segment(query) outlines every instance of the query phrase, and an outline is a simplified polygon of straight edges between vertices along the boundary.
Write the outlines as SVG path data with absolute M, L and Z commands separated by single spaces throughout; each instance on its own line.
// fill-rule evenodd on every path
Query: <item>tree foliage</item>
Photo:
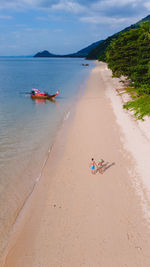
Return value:
M 143 23 L 147 21 L 150 21 L 150 15 L 147 16 L 138 22 L 126 28 L 119 32 L 114 34 L 115 35 L 110 36 L 106 39 L 101 41 L 95 48 L 93 48 L 87 56 L 86 58 L 89 59 L 100 59 L 101 61 L 105 61 L 105 52 L 107 48 L 110 44 L 110 43 L 112 40 L 113 39 L 118 39 L 118 38 L 121 34 L 130 30 L 131 29 L 135 29 L 140 28 Z
M 126 76 L 131 80 L 137 91 L 140 96 L 146 94 L 150 95 L 150 23 L 146 22 L 138 29 L 132 29 L 128 31 L 121 34 L 117 40 L 116 39 L 111 42 L 105 53 L 105 59 L 108 64 L 108 67 L 112 70 L 113 76 L 118 77 L 122 75 Z

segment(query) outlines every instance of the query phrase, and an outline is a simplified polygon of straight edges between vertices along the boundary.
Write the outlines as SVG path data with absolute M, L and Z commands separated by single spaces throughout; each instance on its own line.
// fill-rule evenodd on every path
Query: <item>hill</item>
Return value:
M 73 58 L 79 57 L 83 57 L 83 58 L 87 56 L 90 52 L 92 50 L 102 42 L 103 41 L 99 41 L 95 42 L 90 45 L 89 46 L 82 49 L 75 53 L 64 55 L 59 55 L 53 54 L 46 50 L 42 51 L 43 52 L 39 52 L 33 56 L 36 57 L 75 57 Z
M 72 53 L 73 57 L 85 57 L 96 47 L 103 41 L 101 40 L 96 42 L 95 42 L 90 45 L 87 47 L 73 54 Z
M 143 117 L 147 115 L 150 116 L 150 21 L 144 21 L 139 28 L 131 29 L 119 35 L 118 39 L 114 39 L 110 44 L 106 50 L 105 55 L 105 60 L 107 63 L 110 70 L 111 68 L 113 77 L 117 77 L 119 78 L 122 76 L 126 77 L 126 82 L 128 79 L 128 86 L 124 88 L 125 92 L 131 95 L 131 100 L 125 104 L 124 103 L 124 108 L 132 110 L 137 118 L 143 120 Z
M 139 28 L 141 24 L 147 21 L 150 21 L 150 15 L 148 15 L 148 16 L 144 18 L 138 22 L 132 25 L 117 33 L 100 42 L 95 48 L 91 50 L 89 54 L 87 55 L 86 59 L 96 59 L 101 58 L 102 61 L 104 57 L 104 53 L 106 49 L 109 45 L 113 38 L 114 39 L 118 39 L 119 36 L 124 32 L 126 32 L 130 30 L 131 29 Z
M 57 57 L 57 55 L 55 55 L 46 50 L 45 50 L 41 52 L 38 52 L 38 53 L 33 56 L 35 57 Z

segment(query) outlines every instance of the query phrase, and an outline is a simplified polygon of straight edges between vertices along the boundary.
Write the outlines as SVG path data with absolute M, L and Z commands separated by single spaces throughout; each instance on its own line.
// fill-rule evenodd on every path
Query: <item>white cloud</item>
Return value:
M 56 11 L 60 10 L 61 11 L 65 11 L 73 13 L 80 13 L 85 11 L 85 9 L 87 9 L 86 5 L 84 5 L 80 4 L 77 0 L 0 0 L 0 9 L 21 9 L 28 8 L 26 9 L 35 8 L 41 9 L 39 8 L 51 9 Z
M 102 23 L 110 24 L 112 23 L 114 25 L 118 23 L 128 22 L 128 24 L 132 23 L 133 19 L 140 18 L 140 9 L 144 18 L 146 11 L 150 11 L 150 0 L 119 0 L 121 1 L 115 0 L 90 0 L 92 1 L 86 0 L 87 1 L 79 0 L 0 0 L 0 9 L 5 8 L 20 10 L 25 9 L 44 9 L 52 12 L 48 14 L 55 15 L 53 20 L 61 20 L 60 12 L 67 12 L 71 14 L 78 15 L 78 19 L 83 22 L 87 23 L 96 24 L 104 24 Z M 37 19 L 42 21 L 43 20 L 49 20 L 50 17 L 39 16 Z M 8 19 L 12 17 L 7 16 L 3 16 Z M 59 16 L 56 15 L 59 10 Z M 0 19 L 2 19 L 2 16 L 0 16 Z M 127 13 L 129 9 L 129 14 Z
M 80 13 L 85 11 L 86 7 L 74 1 L 66 0 L 62 0 L 56 4 L 52 5 L 52 10 L 58 10 L 65 11 L 73 13 Z
M 148 9 L 146 10 L 150 11 L 150 1 L 149 1 L 145 3 L 144 2 L 144 6 Z
M 65 10 L 71 12 L 77 13 L 84 9 L 84 7 L 75 0 L 0 0 L 0 9 L 11 9 L 34 8 L 47 8 L 57 10 Z
M 64 31 L 63 29 L 56 29 L 54 30 L 53 31 L 53 32 L 58 33 L 60 33 Z
M 119 0 L 121 1 L 115 0 L 99 0 L 99 1 L 92 3 L 87 13 L 84 14 L 84 16 L 80 17 L 80 21 L 91 24 L 100 25 L 104 25 L 104 24 L 108 25 L 112 28 L 115 27 L 117 28 L 119 24 L 126 27 L 127 26 L 136 22 L 144 17 L 146 13 L 146 8 L 150 10 L 150 1 L 146 0 Z M 141 11 L 141 16 L 140 14 Z
M 22 9 L 28 7 L 28 8 L 33 7 L 37 7 L 44 1 L 40 0 L 0 0 L 0 9 Z
M 89 1 L 89 0 L 85 1 L 81 0 L 0 0 L 0 9 L 20 9 L 29 8 L 27 9 L 33 8 L 31 9 L 36 8 L 41 9 L 39 8 L 51 9 L 55 11 L 65 11 L 76 14 L 84 12 L 89 13 L 92 11 L 94 12 L 106 10 L 104 11 L 107 12 L 107 9 L 114 8 L 123 7 L 128 5 L 128 6 L 133 8 L 136 7 L 140 8 L 143 7 L 147 8 L 149 11 L 150 7 L 150 1 L 148 0 L 97 0 L 99 1 L 93 0 Z
M 24 30 L 27 32 L 34 32 L 34 29 L 32 28 L 25 28 Z
M 92 3 L 92 8 L 95 10 L 100 10 L 105 8 L 106 9 L 112 7 L 122 7 L 128 5 L 134 6 L 141 2 L 142 3 L 145 1 L 137 0 L 119 0 L 121 1 L 115 0 L 101 0 L 103 1 L 99 1 L 93 4 Z
M 127 21 L 129 21 L 129 19 L 125 18 L 118 18 L 99 16 L 86 16 L 88 17 L 84 17 L 80 18 L 80 21 L 94 24 L 111 24 L 109 25 L 113 24 L 114 26 L 114 24 L 123 23 Z
M 35 18 L 38 20 L 45 21 L 47 21 L 50 19 L 47 17 L 43 17 L 39 16 Z
M 9 19 L 7 20 L 14 18 L 12 16 L 4 15 L 0 15 L 0 19 L 7 19 L 5 20 Z
M 0 9 L 9 9 L 7 10 L 11 9 L 9 10 L 24 8 L 24 7 L 23 3 L 19 3 L 18 1 L 11 1 L 13 2 L 7 1 L 2 1 L 4 0 L 0 1 Z

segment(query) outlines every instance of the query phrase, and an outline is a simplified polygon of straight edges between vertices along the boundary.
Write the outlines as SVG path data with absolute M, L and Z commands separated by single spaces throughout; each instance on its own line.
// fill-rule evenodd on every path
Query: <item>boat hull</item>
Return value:
M 31 93 L 30 95 L 32 99 L 40 99 L 49 100 L 47 99 L 52 100 L 57 96 L 58 96 L 59 92 L 57 90 L 57 93 L 52 95 L 45 94 L 47 95 L 41 94 L 35 94 L 35 95 Z
M 52 99 L 56 97 L 57 96 L 39 96 L 31 95 L 31 98 L 34 99 L 44 99 L 44 100 L 48 99 Z

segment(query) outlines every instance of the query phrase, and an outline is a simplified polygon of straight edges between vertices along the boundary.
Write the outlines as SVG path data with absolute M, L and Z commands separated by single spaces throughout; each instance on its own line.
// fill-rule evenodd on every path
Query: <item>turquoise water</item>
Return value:
M 32 190 L 43 164 L 44 159 L 49 148 L 52 144 L 55 136 L 64 118 L 77 97 L 79 90 L 83 90 L 91 69 L 95 65 L 91 60 L 88 67 L 83 67 L 81 63 L 85 63 L 85 59 L 59 59 L 15 58 L 1 58 L 0 61 L 0 237 L 1 243 L 0 252 L 6 244 L 8 238 L 8 234 L 15 220 L 16 216 L 23 204 L 25 200 Z M 43 91 L 47 91 L 51 94 L 55 93 L 58 88 L 60 93 L 55 102 L 47 101 L 39 101 L 31 99 L 29 93 L 32 88 L 37 88 Z

